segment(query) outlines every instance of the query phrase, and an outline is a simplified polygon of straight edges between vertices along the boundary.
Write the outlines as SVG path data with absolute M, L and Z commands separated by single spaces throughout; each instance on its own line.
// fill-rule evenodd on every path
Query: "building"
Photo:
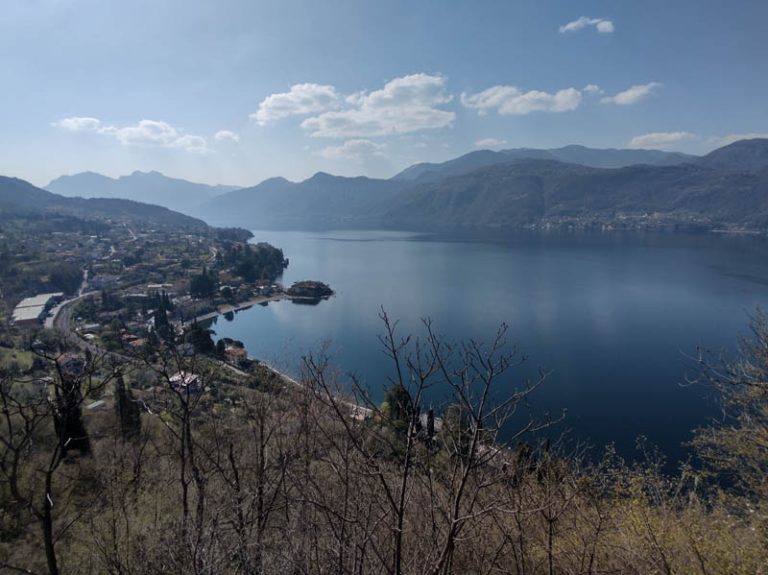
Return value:
M 169 383 L 173 390 L 189 393 L 197 393 L 200 391 L 199 376 L 193 373 L 184 371 L 180 371 L 170 377 Z
M 39 325 L 43 320 L 50 307 L 62 299 L 64 295 L 61 291 L 53 293 L 42 294 L 24 299 L 17 305 L 12 314 L 12 322 L 17 325 L 22 326 L 30 326 Z

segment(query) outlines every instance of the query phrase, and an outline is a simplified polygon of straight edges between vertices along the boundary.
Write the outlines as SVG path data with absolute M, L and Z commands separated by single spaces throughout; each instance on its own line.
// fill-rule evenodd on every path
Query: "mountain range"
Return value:
M 618 168 L 638 164 L 667 165 L 679 164 L 688 161 L 694 161 L 697 157 L 675 152 L 667 152 L 659 150 L 627 149 L 595 149 L 577 145 L 571 145 L 560 148 L 552 149 L 538 149 L 522 148 L 497 151 L 479 150 L 442 163 L 418 163 L 395 175 L 393 179 L 402 180 L 435 180 L 451 175 L 459 175 L 479 168 L 520 159 L 528 159 L 551 160 L 599 168 Z
M 110 198 L 93 198 L 89 199 L 65 197 L 37 187 L 21 179 L 0 176 L 0 219 L 17 217 L 32 218 L 43 217 L 55 214 L 102 221 L 121 222 L 130 223 L 140 228 L 151 227 L 165 228 L 172 227 L 188 229 L 200 229 L 208 227 L 204 221 L 171 210 L 164 207 L 124 199 Z
M 253 229 L 289 229 L 346 227 L 427 230 L 464 228 L 559 227 L 583 227 L 705 229 L 719 227 L 768 229 L 768 139 L 739 141 L 700 157 L 649 150 L 596 150 L 575 146 L 551 150 L 478 151 L 440 164 L 416 164 L 388 180 L 361 177 L 349 178 L 320 173 L 298 184 L 276 177 L 256 186 L 229 192 L 202 206 L 197 215 L 215 224 L 239 225 Z
M 194 183 L 166 177 L 156 172 L 138 172 L 115 179 L 92 173 L 57 178 L 47 188 L 68 196 L 130 197 L 168 206 L 216 225 L 235 225 L 255 229 L 358 228 L 391 228 L 427 230 L 463 228 L 560 227 L 666 228 L 709 229 L 717 227 L 768 229 L 768 139 L 738 141 L 701 157 L 656 150 L 594 149 L 575 145 L 546 150 L 522 148 L 498 151 L 481 150 L 441 163 L 418 163 L 387 179 L 336 176 L 321 172 L 301 182 L 292 182 L 280 177 L 268 179 L 255 186 L 238 189 Z
M 190 213 L 200 205 L 224 193 L 239 189 L 235 186 L 218 185 L 214 186 L 168 177 L 156 171 L 148 172 L 136 171 L 129 175 L 113 178 L 92 172 L 85 172 L 73 175 L 64 175 L 52 181 L 46 186 L 46 190 L 68 197 L 95 198 L 118 198 L 159 205 L 183 213 Z

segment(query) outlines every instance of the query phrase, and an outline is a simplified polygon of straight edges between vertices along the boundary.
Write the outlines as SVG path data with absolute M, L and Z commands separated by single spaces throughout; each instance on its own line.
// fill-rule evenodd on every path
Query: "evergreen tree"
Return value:
M 121 437 L 123 442 L 134 441 L 140 437 L 141 433 L 141 411 L 129 388 L 126 387 L 122 372 L 118 374 L 116 382 L 116 400 L 115 404 L 120 428 Z
M 383 410 L 388 412 L 390 422 L 396 430 L 403 432 L 407 431 L 415 410 L 411 396 L 407 389 L 402 384 L 398 383 L 387 390 L 384 400 Z
M 77 450 L 83 455 L 90 453 L 90 441 L 82 419 L 81 407 L 82 399 L 79 379 L 65 374 L 61 374 L 61 385 L 56 387 L 55 402 L 54 425 L 63 456 L 66 456 L 69 450 Z
M 194 322 L 184 337 L 185 342 L 192 343 L 196 352 L 207 355 L 215 354 L 216 348 L 211 336 L 212 331 L 201 326 L 195 322 Z

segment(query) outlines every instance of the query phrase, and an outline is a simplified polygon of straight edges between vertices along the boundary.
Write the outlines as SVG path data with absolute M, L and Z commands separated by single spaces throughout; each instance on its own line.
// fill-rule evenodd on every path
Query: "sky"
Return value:
M 743 137 L 768 137 L 767 2 L 763 0 L 620 0 L 586 1 L 560 0 L 0 0 L 0 173 L 43 185 L 63 174 L 93 171 L 112 176 L 154 170 L 193 181 L 247 186 L 276 175 L 299 181 L 319 171 L 351 176 L 388 177 L 417 162 L 446 160 L 477 149 L 546 148 L 575 144 L 607 148 L 655 148 L 701 154 Z

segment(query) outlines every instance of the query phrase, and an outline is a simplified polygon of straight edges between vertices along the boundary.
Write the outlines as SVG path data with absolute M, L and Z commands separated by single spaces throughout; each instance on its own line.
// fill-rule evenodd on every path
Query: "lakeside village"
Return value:
M 334 294 L 329 286 L 317 281 L 300 281 L 285 289 L 278 280 L 288 263 L 281 250 L 266 243 L 249 243 L 250 232 L 239 229 L 153 229 L 112 222 L 97 229 L 58 231 L 40 237 L 12 227 L 3 229 L 5 245 L 0 257 L 3 318 L 0 336 L 0 366 L 7 375 L 40 377 L 45 370 L 35 346 L 55 347 L 60 366 L 80 364 L 72 359 L 108 354 L 127 361 L 150 357 L 162 348 L 181 358 L 205 358 L 231 368 L 234 375 L 253 372 L 259 362 L 251 360 L 241 342 L 225 339 L 215 340 L 206 325 L 219 314 L 230 314 L 254 305 L 285 299 L 298 303 L 316 304 Z M 198 377 L 180 367 L 167 383 L 174 387 L 187 387 L 192 391 Z

